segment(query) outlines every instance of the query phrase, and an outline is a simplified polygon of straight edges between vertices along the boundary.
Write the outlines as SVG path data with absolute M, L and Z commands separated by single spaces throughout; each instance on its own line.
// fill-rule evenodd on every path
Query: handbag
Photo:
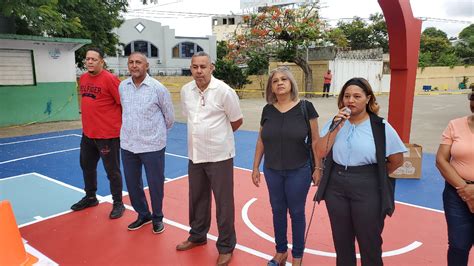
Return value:
M 311 173 L 312 175 L 315 169 L 314 158 L 314 156 L 312 146 L 312 135 L 310 123 L 308 115 L 307 106 L 307 100 L 303 100 L 305 99 L 301 100 L 301 108 L 308 130 L 308 134 L 305 143 L 309 151 L 310 165 L 311 169 Z

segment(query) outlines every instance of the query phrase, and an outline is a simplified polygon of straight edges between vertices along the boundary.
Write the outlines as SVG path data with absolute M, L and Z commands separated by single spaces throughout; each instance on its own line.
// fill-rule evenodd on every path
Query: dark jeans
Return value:
M 201 163 L 195 164 L 190 160 L 188 165 L 189 183 L 189 218 L 191 230 L 188 240 L 192 242 L 202 242 L 207 240 L 206 234 L 208 233 L 211 222 L 211 207 L 212 193 L 214 194 L 216 209 L 217 223 L 219 235 L 216 246 L 220 254 L 230 253 L 234 250 L 236 243 L 236 236 L 234 222 L 235 218 L 233 173 L 233 158 L 227 160 L 218 162 Z
M 455 188 L 450 185 L 451 184 L 446 183 L 443 193 L 443 202 L 448 231 L 448 238 L 449 244 L 447 258 L 448 264 L 449 266 L 468 265 L 469 253 L 474 243 L 474 214 L 471 213 L 467 205 L 460 197 L 457 193 Z
M 330 83 L 328 84 L 324 84 L 323 87 L 323 93 L 322 97 L 327 97 L 328 99 L 329 95 L 329 92 L 331 83 L 330 85 Z
M 273 217 L 273 221 L 276 247 L 276 251 L 280 253 L 287 251 L 287 212 L 289 211 L 291 219 L 293 242 L 292 256 L 296 258 L 302 258 L 304 249 L 304 237 L 306 224 L 305 219 L 305 204 L 310 185 L 312 180 L 309 162 L 302 167 L 290 170 L 275 170 L 264 167 L 265 179 L 268 187 Z
M 114 202 L 122 202 L 122 178 L 120 170 L 120 142 L 119 138 L 107 139 L 93 139 L 89 138 L 83 134 L 82 137 L 80 147 L 80 165 L 82 169 L 85 186 L 86 197 L 95 197 L 97 190 L 97 167 L 99 159 L 101 159 L 109 180 L 110 189 L 112 196 Z
M 121 148 L 123 166 L 125 179 L 131 202 L 134 209 L 138 214 L 140 218 L 152 218 L 153 221 L 161 222 L 163 219 L 163 214 L 162 209 L 164 193 L 164 187 L 165 147 L 162 150 L 154 152 L 138 153 L 136 154 Z M 147 200 L 145 195 L 142 177 L 142 166 L 144 166 L 150 195 L 152 210 L 152 214 L 150 212 Z
M 335 164 L 332 170 L 325 195 L 325 200 L 331 224 L 333 239 L 337 255 L 337 265 L 342 266 L 347 266 L 356 265 L 355 239 L 357 239 L 361 256 L 361 261 L 362 265 L 383 265 L 382 257 L 382 239 L 381 235 L 383 230 L 384 221 L 380 214 L 380 204 L 381 198 L 378 184 L 377 165 L 372 165 L 349 167 L 346 171 L 345 167 Z

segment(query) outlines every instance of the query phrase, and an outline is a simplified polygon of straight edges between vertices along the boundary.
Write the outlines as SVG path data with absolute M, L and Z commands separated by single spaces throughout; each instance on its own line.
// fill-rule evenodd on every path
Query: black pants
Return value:
M 330 83 L 328 84 L 324 84 L 323 87 L 323 93 L 322 97 L 327 97 L 328 99 L 329 95 L 329 92 L 331 83 L 330 85 Z
M 209 230 L 211 222 L 211 207 L 212 193 L 214 194 L 218 229 L 219 234 L 216 246 L 220 254 L 230 253 L 234 250 L 236 243 L 236 236 L 234 224 L 234 209 L 233 176 L 233 158 L 227 160 L 218 162 L 201 163 L 195 164 L 190 160 L 188 165 L 189 181 L 189 217 L 191 230 L 188 240 L 192 242 L 201 242 L 207 239 L 206 235 Z
M 363 166 L 349 167 L 346 170 L 344 166 L 335 164 L 332 170 L 325 196 L 325 200 L 331 224 L 333 239 L 337 255 L 337 265 L 344 266 L 356 265 L 355 239 L 357 239 L 361 256 L 362 265 L 383 265 L 382 257 L 382 239 L 381 235 L 384 227 L 384 220 L 381 216 L 380 205 L 381 198 L 378 186 L 378 181 L 377 168 L 376 164 Z
M 95 197 L 97 190 L 97 167 L 99 159 L 101 159 L 109 180 L 110 189 L 112 196 L 114 202 L 122 202 L 122 178 L 120 170 L 120 142 L 119 138 L 107 139 L 93 139 L 89 138 L 83 134 L 82 137 L 80 147 L 80 164 L 82 169 L 85 186 L 85 192 L 88 197 Z

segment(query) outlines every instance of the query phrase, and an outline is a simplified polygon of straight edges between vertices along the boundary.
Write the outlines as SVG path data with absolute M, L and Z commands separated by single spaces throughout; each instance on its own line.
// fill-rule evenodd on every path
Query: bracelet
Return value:
M 324 170 L 324 168 L 319 167 L 315 167 L 315 169 L 322 170 Z

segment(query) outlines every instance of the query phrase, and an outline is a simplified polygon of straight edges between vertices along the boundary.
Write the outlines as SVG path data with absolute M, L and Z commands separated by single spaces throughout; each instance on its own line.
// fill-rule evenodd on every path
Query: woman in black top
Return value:
M 312 140 L 311 147 L 315 152 L 317 142 L 319 138 L 317 119 L 318 115 L 312 104 L 306 100 L 305 104 L 311 129 L 310 132 L 303 113 L 302 102 L 298 98 L 298 90 L 294 77 L 286 67 L 279 67 L 270 73 L 266 89 L 266 99 L 268 104 L 263 109 L 261 120 L 261 126 L 256 146 L 252 176 L 253 183 L 258 187 L 260 183 L 260 176 L 259 165 L 264 154 L 265 156 L 264 169 L 265 179 L 268 187 L 273 216 L 273 220 L 276 248 L 276 254 L 268 265 L 285 265 L 288 254 L 287 249 L 288 242 L 287 237 L 287 212 L 289 211 L 291 219 L 293 240 L 292 254 L 293 258 L 293 265 L 300 265 L 304 247 L 305 217 L 305 203 L 312 178 L 315 184 L 319 184 L 320 174 L 320 161 L 314 161 L 316 171 L 311 174 L 309 148 L 305 141 L 311 131 Z

